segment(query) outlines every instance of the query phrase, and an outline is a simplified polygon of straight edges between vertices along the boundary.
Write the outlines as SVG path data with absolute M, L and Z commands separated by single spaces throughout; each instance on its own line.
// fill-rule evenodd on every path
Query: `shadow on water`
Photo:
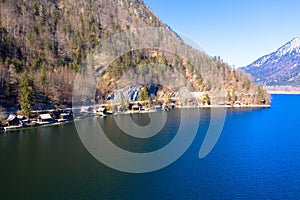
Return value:
M 203 159 L 198 159 L 198 153 L 209 125 L 210 117 L 210 109 L 202 109 L 198 110 L 200 117 L 198 133 L 190 148 L 182 157 L 168 167 L 154 172 L 143 174 L 132 174 L 119 172 L 105 166 L 93 158 L 82 144 L 72 123 L 61 126 L 32 129 L 0 135 L 0 175 L 1 179 L 0 190 L 0 199 L 298 199 L 300 195 L 299 187 L 300 183 L 300 137 L 299 132 L 300 126 L 298 122 L 300 110 L 300 96 L 274 95 L 272 108 L 244 110 L 231 109 L 227 110 L 226 120 L 221 136 L 214 149 Z M 138 152 L 153 151 L 169 143 L 173 139 L 180 115 L 175 111 L 168 114 L 167 123 L 159 134 L 147 140 L 132 138 L 116 128 L 112 117 L 102 118 L 98 121 L 105 129 L 110 140 L 125 149 Z M 147 116 L 141 115 L 132 120 L 141 120 L 141 126 L 150 122 Z

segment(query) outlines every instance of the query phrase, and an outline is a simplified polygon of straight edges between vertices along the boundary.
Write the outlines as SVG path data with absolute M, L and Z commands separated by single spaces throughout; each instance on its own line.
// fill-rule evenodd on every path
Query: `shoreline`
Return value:
M 258 105 L 255 104 L 251 105 L 233 105 L 235 106 L 227 105 L 209 105 L 191 106 L 178 106 L 173 109 L 167 110 L 162 110 L 164 109 L 158 110 L 150 110 L 134 111 L 116 112 L 112 114 L 102 116 L 96 115 L 94 116 L 99 117 L 104 117 L 112 115 L 117 115 L 136 114 L 141 114 L 157 112 L 166 112 L 178 109 L 189 109 L 214 108 L 227 108 L 242 109 L 246 109 L 251 108 L 256 109 L 271 108 L 271 105 Z M 81 120 L 79 119 L 74 119 L 77 120 Z
M 279 91 L 275 91 L 269 90 L 271 91 L 267 91 L 268 93 L 272 95 L 273 94 L 278 94 L 293 95 L 299 95 L 300 93 L 300 91 L 281 91 L 277 90 Z
M 243 105 L 232 105 L 234 106 L 230 105 L 209 105 L 193 106 L 189 106 L 175 107 L 178 108 L 269 108 L 272 106 L 270 105 L 261 105 L 255 104 L 247 105 L 241 104 Z
M 228 108 L 241 109 L 254 108 L 252 109 L 259 108 L 269 108 L 272 106 L 270 105 L 232 105 L 234 106 L 228 105 L 202 105 L 198 106 L 178 106 L 173 109 L 169 110 L 147 110 L 135 111 L 117 112 L 103 116 L 99 115 L 90 116 L 90 118 L 107 117 L 105 116 L 116 115 L 139 114 L 143 114 L 157 112 L 166 112 L 177 109 L 187 109 L 216 108 Z M 79 120 L 86 119 L 86 117 L 82 117 L 84 118 L 75 118 L 72 120 L 67 120 L 69 121 L 51 123 L 35 125 L 36 126 L 7 126 L 1 127 L 0 131 L 0 135 L 2 133 L 7 133 L 17 131 L 30 129 L 35 128 L 42 128 L 52 126 L 59 126 Z

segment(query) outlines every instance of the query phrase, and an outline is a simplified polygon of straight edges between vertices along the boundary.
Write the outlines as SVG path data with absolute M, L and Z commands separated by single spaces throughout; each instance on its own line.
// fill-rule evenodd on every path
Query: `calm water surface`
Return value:
M 222 134 L 217 144 L 211 153 L 203 159 L 198 159 L 198 153 L 209 125 L 210 109 L 193 110 L 201 115 L 197 135 L 193 143 L 186 153 L 178 160 L 169 166 L 159 171 L 143 174 L 132 174 L 124 173 L 111 169 L 100 163 L 90 155 L 82 144 L 73 123 L 62 126 L 40 128 L 0 135 L 0 199 L 234 199 L 300 199 L 300 95 L 274 95 L 271 109 L 229 109 Z M 147 152 L 157 150 L 170 142 L 175 136 L 179 121 L 180 111 L 169 112 L 167 124 L 159 135 L 148 140 L 139 141 L 125 135 L 116 128 L 111 117 L 99 119 L 111 141 L 125 149 L 137 152 Z M 145 115 L 138 114 L 131 117 L 139 124 L 144 125 L 149 123 L 149 118 Z

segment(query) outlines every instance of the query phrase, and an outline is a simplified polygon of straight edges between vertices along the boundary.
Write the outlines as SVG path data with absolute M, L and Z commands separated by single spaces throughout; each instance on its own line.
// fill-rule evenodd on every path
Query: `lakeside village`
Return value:
M 220 102 L 211 105 L 211 100 L 208 94 L 203 92 L 193 92 L 194 99 L 188 101 L 183 105 L 180 99 L 170 95 L 159 98 L 153 99 L 149 96 L 147 92 L 142 92 L 148 90 L 144 89 L 138 94 L 134 94 L 139 98 L 137 99 L 124 101 L 124 95 L 121 96 L 118 103 L 112 100 L 110 95 L 105 102 L 106 103 L 93 105 L 89 103 L 80 107 L 61 109 L 57 109 L 53 106 L 47 108 L 41 109 L 34 108 L 29 112 L 29 116 L 27 118 L 22 114 L 22 110 L 17 110 L 16 112 L 2 113 L 2 116 L 5 116 L 0 125 L 0 132 L 12 131 L 34 127 L 46 126 L 61 125 L 73 121 L 75 115 L 77 120 L 87 117 L 104 117 L 109 115 L 124 114 L 143 113 L 165 111 L 169 111 L 178 108 L 194 108 L 225 107 L 270 107 L 266 105 L 251 105 L 242 104 L 240 101 Z

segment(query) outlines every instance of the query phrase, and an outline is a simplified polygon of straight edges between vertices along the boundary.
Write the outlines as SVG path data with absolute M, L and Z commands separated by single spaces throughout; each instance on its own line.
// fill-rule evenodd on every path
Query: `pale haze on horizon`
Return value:
M 299 22 L 300 16 L 300 1 L 296 0 L 275 1 L 267 0 L 254 0 L 250 1 L 240 0 L 214 1 L 192 0 L 188 1 L 176 0 L 143 0 L 160 19 L 174 30 L 188 37 L 193 40 L 204 49 L 206 53 L 212 56 L 219 56 L 231 66 L 242 67 L 252 63 L 259 58 L 265 55 L 273 52 L 291 40 L 296 37 L 300 37 L 300 26 Z

